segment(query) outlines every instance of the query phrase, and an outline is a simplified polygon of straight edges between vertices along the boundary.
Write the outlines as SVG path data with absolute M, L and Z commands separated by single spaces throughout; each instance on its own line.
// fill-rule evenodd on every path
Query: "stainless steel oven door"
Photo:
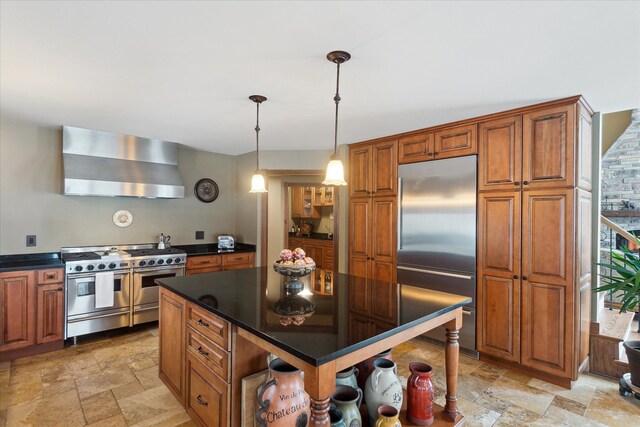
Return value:
M 127 271 L 114 272 L 114 305 L 111 307 L 95 308 L 95 274 L 84 274 L 76 275 L 67 278 L 67 317 L 92 313 L 96 313 L 129 307 L 130 302 L 130 273 L 128 269 Z
M 133 324 L 145 323 L 151 321 L 158 320 L 159 294 L 159 288 L 155 283 L 156 279 L 180 276 L 184 276 L 184 266 L 178 267 L 162 267 L 150 268 L 142 270 L 134 270 L 133 277 L 133 298 L 132 300 Z

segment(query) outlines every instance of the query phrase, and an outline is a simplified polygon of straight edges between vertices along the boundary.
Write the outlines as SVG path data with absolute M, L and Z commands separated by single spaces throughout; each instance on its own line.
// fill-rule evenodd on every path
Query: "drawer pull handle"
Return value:
M 201 319 L 199 319 L 197 323 L 199 326 L 208 327 L 210 326 L 209 323 L 205 322 Z
M 202 355 L 207 356 L 209 355 L 209 353 L 203 350 L 201 346 L 197 349 L 197 352 Z
M 203 406 L 208 406 L 208 403 L 201 398 L 201 395 L 198 395 L 196 398 L 197 403 Z
M 61 287 L 56 290 L 58 291 L 63 291 L 63 288 Z
M 199 262 L 203 264 L 210 263 L 210 260 L 203 260 L 205 261 L 201 261 Z
M 46 277 L 48 279 L 54 279 L 55 277 L 55 275 L 53 274 L 47 274 Z

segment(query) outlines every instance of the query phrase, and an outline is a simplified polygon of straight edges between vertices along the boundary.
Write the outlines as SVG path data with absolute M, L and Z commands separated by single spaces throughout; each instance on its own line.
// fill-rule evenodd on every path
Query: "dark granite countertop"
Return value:
M 307 239 L 328 240 L 333 240 L 333 238 L 328 238 L 328 233 L 313 233 L 309 236 L 305 235 L 296 235 L 296 233 L 293 233 L 289 232 L 289 237 L 302 238 Z
M 219 252 L 218 248 L 217 243 L 204 243 L 202 244 L 180 245 L 174 245 L 171 247 L 178 248 L 184 250 L 187 254 L 187 256 L 193 256 L 208 255 L 229 253 L 233 253 L 256 252 L 256 246 L 254 245 L 242 243 L 236 243 L 234 251 L 228 251 L 226 250 Z
M 298 295 L 293 295 L 285 289 L 286 278 L 273 271 L 270 266 L 171 278 L 156 279 L 156 283 L 238 326 L 313 365 L 317 366 L 364 347 L 380 339 L 394 335 L 418 324 L 471 302 L 471 298 L 398 284 L 396 296 L 389 304 L 397 304 L 398 326 L 391 325 L 361 310 L 364 295 L 370 295 L 372 287 L 390 285 L 363 278 L 337 273 L 327 270 L 318 270 L 302 278 L 305 287 Z M 300 324 L 283 325 L 289 318 L 280 311 L 280 316 L 276 312 L 276 308 L 306 307 L 309 312 L 310 303 L 316 307 Z M 377 328 L 368 335 L 355 337 L 348 327 L 354 316 L 360 322 L 375 321 Z M 332 279 L 332 284 L 326 288 L 327 279 Z
M 24 270 L 55 268 L 64 268 L 64 264 L 60 256 L 60 252 L 50 252 L 48 253 L 18 254 L 6 255 L 0 255 L 0 272 Z

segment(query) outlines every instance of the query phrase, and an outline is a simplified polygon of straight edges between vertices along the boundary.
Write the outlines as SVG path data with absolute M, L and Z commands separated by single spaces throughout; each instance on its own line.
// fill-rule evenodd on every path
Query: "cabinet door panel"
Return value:
M 397 206 L 395 197 L 388 197 L 384 198 L 372 198 L 371 230 L 370 230 L 372 241 L 371 256 L 377 261 L 391 262 L 395 259 L 396 247 L 395 237 L 396 231 Z
M 429 160 L 433 159 L 434 143 L 434 136 L 433 132 L 427 132 L 403 137 L 399 139 L 398 146 L 398 162 L 401 164 Z
M 434 149 L 435 159 L 462 156 L 477 153 L 477 124 L 459 126 L 445 129 L 435 132 Z
M 371 156 L 371 146 L 364 146 L 366 147 L 355 148 L 350 150 L 349 169 L 350 182 L 348 183 L 350 191 L 350 197 L 368 197 L 371 190 L 371 167 L 370 162 L 372 161 Z
M 362 316 L 353 313 L 349 313 L 349 343 L 354 344 L 359 342 L 371 337 L 371 332 L 372 324 L 368 316 Z
M 348 305 L 350 311 L 358 312 L 364 315 L 368 315 L 370 312 L 370 297 L 371 299 L 369 280 L 354 280 L 349 285 L 349 300 Z M 355 258 L 351 260 L 350 273 L 351 275 L 365 278 L 368 277 L 369 263 L 366 259 Z
M 489 353 L 507 360 L 519 362 L 520 330 L 520 295 L 519 288 L 521 282 L 517 279 L 491 276 L 485 274 L 480 277 L 478 285 L 478 294 L 481 304 L 479 308 L 478 337 L 479 337 L 478 350 L 482 352 Z
M 378 143 L 372 146 L 372 152 L 373 158 L 372 183 L 371 189 L 373 195 L 380 196 L 395 195 L 397 191 L 397 143 L 394 139 L 394 141 Z
M 578 187 L 591 192 L 592 186 L 592 119 L 590 113 L 583 107 L 579 107 L 580 113 L 578 131 L 578 141 L 576 149 Z
M 64 338 L 64 290 L 62 282 L 57 284 L 41 285 L 37 286 L 37 324 L 36 343 L 38 344 L 61 340 Z
M 187 377 L 188 385 L 187 389 L 186 406 L 187 412 L 202 425 L 209 427 L 225 427 L 229 425 L 229 385 L 208 369 L 191 354 L 187 354 Z
M 511 190 L 520 186 L 521 176 L 522 117 L 518 115 L 479 124 L 479 134 L 480 142 L 479 155 L 478 184 L 479 190 Z
M 160 288 L 159 344 L 160 348 L 159 371 L 159 376 L 180 402 L 184 405 L 185 398 L 184 394 L 185 386 L 184 368 L 185 360 L 185 346 L 186 308 L 185 301 L 181 298 L 176 297 Z
M 575 113 L 576 115 L 575 105 L 568 105 L 528 113 L 523 116 L 523 185 L 526 181 L 525 187 L 537 188 L 542 187 L 574 186 L 574 177 Z
M 362 257 L 366 258 L 370 256 L 370 232 L 371 198 L 364 199 L 355 199 L 350 201 L 349 231 L 350 235 L 350 255 L 353 257 Z
M 303 215 L 304 208 L 303 201 L 303 187 L 290 187 L 291 195 L 291 216 L 294 218 L 301 218 Z
M 0 273 L 0 309 L 2 310 L 0 318 L 1 335 L 0 343 L 2 351 L 26 347 L 35 344 L 35 284 L 33 271 L 22 271 L 18 272 Z
M 568 341 L 573 331 L 571 317 L 572 308 L 570 302 L 572 297 L 565 286 L 527 281 L 523 281 L 522 287 L 523 291 L 522 333 L 521 354 L 521 364 L 544 371 L 569 377 L 571 369 L 570 357 L 572 353 L 566 349 L 571 347 Z
M 568 286 L 573 283 L 573 234 L 574 230 L 573 211 L 573 190 L 569 189 L 551 190 L 523 191 L 523 206 L 522 225 L 523 229 L 522 256 L 522 275 L 528 277 L 530 281 Z
M 372 277 L 375 281 L 371 283 L 371 288 L 372 300 L 371 311 L 374 318 L 383 320 L 395 324 L 397 321 L 397 306 L 398 302 L 397 289 L 397 285 L 395 279 L 395 269 L 393 263 L 383 262 L 376 261 L 372 261 Z
M 520 248 L 521 226 L 520 222 L 521 214 L 521 197 L 520 192 L 496 193 L 479 193 L 478 198 L 478 249 L 479 269 L 481 273 L 496 275 L 507 278 L 520 274 Z

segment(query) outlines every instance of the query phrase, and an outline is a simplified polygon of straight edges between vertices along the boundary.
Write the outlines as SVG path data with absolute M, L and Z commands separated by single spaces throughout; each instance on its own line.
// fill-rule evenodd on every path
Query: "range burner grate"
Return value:
M 175 248 L 170 248 L 162 249 L 153 248 L 149 249 L 126 250 L 132 257 L 147 256 L 163 255 L 180 254 L 184 254 L 183 250 Z
M 62 256 L 63 260 L 67 262 L 72 261 L 95 260 L 101 259 L 101 257 L 98 253 L 94 252 L 74 252 L 72 253 L 63 253 Z

